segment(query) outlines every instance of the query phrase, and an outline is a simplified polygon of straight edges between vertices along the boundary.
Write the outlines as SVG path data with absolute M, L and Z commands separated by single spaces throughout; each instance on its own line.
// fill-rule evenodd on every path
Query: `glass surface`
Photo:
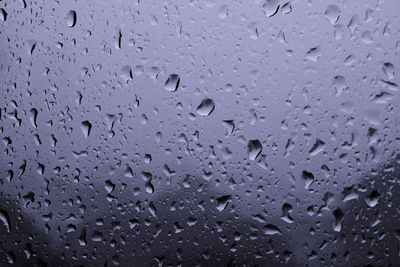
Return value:
M 0 5 L 0 230 L 0 265 L 31 266 L 389 266 L 400 266 L 400 99 L 399 95 L 400 41 L 400 0 L 319 1 L 218 1 L 214 0 L 162 1 L 139 0 L 55 1 L 1 0 Z

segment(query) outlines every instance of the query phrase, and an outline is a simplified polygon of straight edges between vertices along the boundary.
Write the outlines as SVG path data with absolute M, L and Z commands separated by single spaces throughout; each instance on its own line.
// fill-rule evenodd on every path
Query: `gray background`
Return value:
M 254 266 L 400 266 L 399 176 L 400 172 L 399 129 L 400 2 L 395 0 L 369 1 L 193 1 L 53 1 L 1 0 L 0 8 L 0 148 L 0 265 L 101 266 Z

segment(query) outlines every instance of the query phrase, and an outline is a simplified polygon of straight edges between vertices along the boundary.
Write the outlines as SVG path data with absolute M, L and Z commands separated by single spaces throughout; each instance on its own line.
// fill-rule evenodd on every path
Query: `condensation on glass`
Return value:
M 0 5 L 0 200 L 0 265 L 31 266 L 258 266 L 400 266 L 399 180 L 400 176 L 400 100 L 399 96 L 400 40 L 400 2 L 396 0 L 334 1 L 281 1 L 277 0 L 235 1 L 196 0 L 182 1 L 105 1 L 51 1 L 1 0 Z

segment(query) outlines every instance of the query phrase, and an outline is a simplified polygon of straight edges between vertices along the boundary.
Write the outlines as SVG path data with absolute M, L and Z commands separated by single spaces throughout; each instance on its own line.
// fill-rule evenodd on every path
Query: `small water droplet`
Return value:
M 10 227 L 10 223 L 8 215 L 6 211 L 2 210 L 0 210 L 0 219 L 3 223 L 7 230 L 7 232 L 10 232 L 11 231 Z
M 383 70 L 385 74 L 389 80 L 393 79 L 395 75 L 395 68 L 393 64 L 391 63 L 386 62 L 383 66 Z
M 5 10 L 6 9 L 0 8 L 0 20 L 5 22 L 7 19 L 8 14 L 7 13 Z
M 342 226 L 344 218 L 344 215 L 342 210 L 341 209 L 337 209 L 333 212 L 334 218 L 335 216 L 332 226 L 334 231 L 339 232 L 341 231 Z
M 196 111 L 199 115 L 204 116 L 209 116 L 213 111 L 215 107 L 215 105 L 212 99 L 206 98 L 202 100 L 202 101 L 197 108 Z
M 325 143 L 319 139 L 316 139 L 316 140 L 313 146 L 310 150 L 309 152 L 311 156 L 315 156 L 316 155 L 324 150 Z
M 265 226 L 264 230 L 264 234 L 267 235 L 281 235 L 281 231 L 280 230 L 277 226 L 270 224 L 269 224 Z
M 74 27 L 77 21 L 77 15 L 75 11 L 74 10 L 70 10 L 67 14 L 67 26 L 72 28 L 73 27 Z
M 271 17 L 275 15 L 278 11 L 280 6 L 279 4 L 279 0 L 266 0 L 262 7 L 264 12 L 267 17 Z
M 303 171 L 301 176 L 303 180 L 305 185 L 305 189 L 308 189 L 314 181 L 314 177 L 313 173 L 309 172 L 304 170 L 305 171 Z
M 177 91 L 178 88 L 180 83 L 180 79 L 179 75 L 175 74 L 171 74 L 168 78 L 166 82 L 165 83 L 165 89 L 170 92 L 174 92 Z
M 250 140 L 248 143 L 247 149 L 248 155 L 250 160 L 255 160 L 259 155 L 262 151 L 262 145 L 259 140 L 255 139 L 257 140 Z
M 90 133 L 91 133 L 92 125 L 89 121 L 86 120 L 81 123 L 81 127 L 82 131 L 86 138 L 89 137 Z
M 132 68 L 128 65 L 124 65 L 126 66 L 122 67 L 120 76 L 122 76 L 120 77 L 126 81 L 124 82 L 127 82 L 133 79 L 133 75 Z
M 377 205 L 380 198 L 380 193 L 379 195 L 378 191 L 374 190 L 375 191 L 372 191 L 370 195 L 368 197 L 367 196 L 365 200 L 369 207 L 375 207 Z
M 223 5 L 219 8 L 218 12 L 218 16 L 222 19 L 224 20 L 228 17 L 229 13 L 229 7 L 227 5 Z
M 335 24 L 339 19 L 341 11 L 336 5 L 329 5 L 326 10 L 325 13 L 325 15 L 330 22 L 331 24 Z
M 225 209 L 232 200 L 231 201 L 231 196 L 229 195 L 225 195 L 227 196 L 223 196 L 219 198 L 217 198 L 217 210 L 221 212 L 222 211 Z

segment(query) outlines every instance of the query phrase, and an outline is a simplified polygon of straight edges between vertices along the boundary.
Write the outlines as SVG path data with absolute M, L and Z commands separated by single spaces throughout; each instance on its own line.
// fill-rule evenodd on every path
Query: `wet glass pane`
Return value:
M 400 41 L 400 2 L 396 0 L 330 1 L 317 0 L 303 1 L 258 0 L 252 1 L 223 1 L 209 0 L 159 1 L 141 0 L 53 1 L 1 0 L 0 5 L 0 265 L 33 266 L 400 266 L 400 99 L 399 95 Z

